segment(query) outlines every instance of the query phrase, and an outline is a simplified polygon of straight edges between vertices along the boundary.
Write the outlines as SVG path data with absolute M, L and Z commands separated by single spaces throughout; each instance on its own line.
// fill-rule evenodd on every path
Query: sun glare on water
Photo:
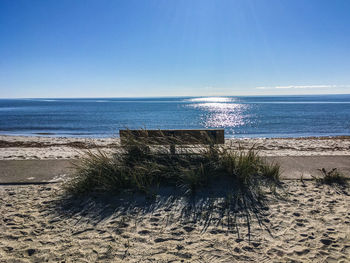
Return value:
M 194 102 L 230 102 L 234 100 L 233 98 L 221 97 L 201 97 L 199 98 L 195 98 L 189 99 L 189 101 Z
M 219 127 L 223 128 L 227 127 L 236 127 L 245 124 L 244 112 L 247 108 L 246 104 L 232 103 L 235 101 L 233 98 L 221 97 L 208 97 L 204 98 L 196 98 L 189 100 L 194 103 L 189 104 L 189 107 L 200 110 L 203 112 L 202 118 L 204 127 L 210 128 Z

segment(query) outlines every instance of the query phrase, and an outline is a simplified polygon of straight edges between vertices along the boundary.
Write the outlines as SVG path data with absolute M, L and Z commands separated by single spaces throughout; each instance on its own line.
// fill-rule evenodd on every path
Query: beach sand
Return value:
M 159 198 L 152 201 L 120 205 L 124 201 L 93 198 L 72 201 L 64 195 L 60 185 L 0 186 L 1 207 L 0 212 L 0 262 L 222 262 L 350 262 L 350 196 L 348 191 L 339 190 L 329 186 L 317 186 L 314 182 L 286 181 L 283 185 L 282 197 L 276 198 L 271 194 L 267 194 L 268 200 L 259 217 L 260 225 L 252 213 L 248 221 L 244 215 L 238 214 L 235 224 L 234 213 L 221 216 L 215 206 L 207 206 L 205 200 L 186 201 L 182 198 L 164 199 Z
M 314 181 L 284 180 L 278 196 L 268 193 L 265 205 L 256 213 L 248 209 L 238 212 L 223 209 L 222 197 L 213 197 L 210 201 L 199 196 L 193 199 L 165 194 L 149 199 L 136 195 L 133 200 L 125 197 L 104 198 L 94 196 L 78 199 L 65 194 L 61 183 L 42 185 L 0 185 L 0 262 L 258 262 L 350 262 L 350 188 L 344 189 L 323 185 L 317 185 Z M 71 159 L 80 158 L 82 150 L 97 147 L 110 152 L 119 139 L 94 139 L 0 136 L 0 160 L 63 159 Z M 264 156 L 343 156 L 350 155 L 350 137 L 331 138 L 279 139 L 230 139 L 226 143 L 235 147 L 251 148 L 254 144 Z
M 98 139 L 84 138 L 45 137 L 25 136 L 12 136 L 0 135 L 0 160 L 46 159 L 66 159 L 79 158 L 81 154 L 82 150 L 98 148 L 107 152 L 111 152 L 114 147 L 119 144 L 119 138 L 102 138 Z M 226 139 L 226 145 L 236 148 L 240 147 L 247 149 L 253 147 L 258 150 L 260 155 L 265 156 L 329 156 L 350 155 L 350 136 L 339 136 L 341 137 L 301 138 L 267 138 L 245 139 Z

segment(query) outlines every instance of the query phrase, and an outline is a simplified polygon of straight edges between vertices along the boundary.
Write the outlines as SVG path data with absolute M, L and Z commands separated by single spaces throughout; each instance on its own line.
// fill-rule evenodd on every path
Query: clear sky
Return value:
M 344 0 L 197 0 L 124 0 L 94 0 L 0 0 L 0 98 L 25 97 L 111 97 L 241 95 L 350 93 L 350 0 Z

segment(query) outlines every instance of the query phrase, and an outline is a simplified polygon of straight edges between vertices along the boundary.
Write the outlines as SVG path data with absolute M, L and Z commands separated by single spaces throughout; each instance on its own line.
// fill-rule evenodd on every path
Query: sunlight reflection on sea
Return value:
M 231 102 L 235 100 L 234 98 L 222 97 L 200 97 L 198 98 L 192 98 L 187 100 L 187 101 L 196 102 Z
M 212 98 L 197 98 L 190 100 L 193 102 L 205 102 L 203 103 L 192 103 L 187 106 L 203 111 L 201 118 L 203 123 L 203 125 L 207 128 L 221 127 L 232 128 L 246 124 L 246 117 L 244 113 L 248 109 L 249 105 L 244 104 L 232 103 L 235 101 L 231 98 L 219 97 L 215 98 L 211 97 Z

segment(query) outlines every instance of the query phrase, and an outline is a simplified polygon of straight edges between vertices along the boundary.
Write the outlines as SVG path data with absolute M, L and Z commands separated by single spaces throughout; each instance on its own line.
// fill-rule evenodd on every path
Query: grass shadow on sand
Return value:
M 266 198 L 253 194 L 248 190 L 243 190 L 218 181 L 215 186 L 202 190 L 190 195 L 184 195 L 179 193 L 176 188 L 170 187 L 164 187 L 158 188 L 157 194 L 151 196 L 140 193 L 127 193 L 120 195 L 116 195 L 97 193 L 81 196 L 69 195 L 64 198 L 58 200 L 55 204 L 55 211 L 60 217 L 71 218 L 77 218 L 77 224 L 80 221 L 88 222 L 97 225 L 105 222 L 116 221 L 120 223 L 115 224 L 115 231 L 121 231 L 125 222 L 135 222 L 135 228 L 137 223 L 141 223 L 145 218 L 149 218 L 153 215 L 160 215 L 161 223 L 165 227 L 170 227 L 179 224 L 192 228 L 197 228 L 200 232 L 213 231 L 218 231 L 237 234 L 237 238 L 250 239 L 252 229 L 257 226 L 263 228 L 269 232 L 269 226 L 265 218 L 268 214 L 269 209 Z M 241 232 L 247 233 L 241 236 Z M 227 188 L 223 190 L 223 185 Z M 242 226 L 245 230 L 241 231 Z

